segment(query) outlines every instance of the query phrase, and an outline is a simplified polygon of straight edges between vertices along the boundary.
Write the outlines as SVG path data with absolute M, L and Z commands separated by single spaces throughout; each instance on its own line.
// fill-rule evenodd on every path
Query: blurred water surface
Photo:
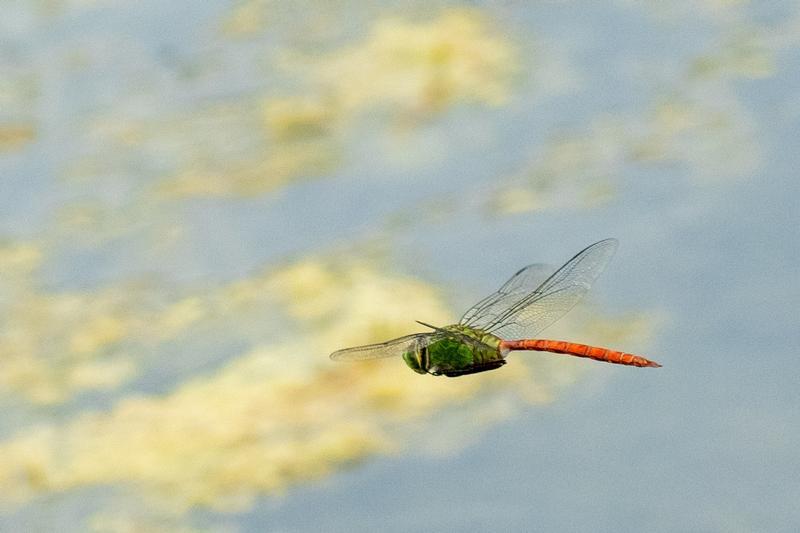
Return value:
M 796 213 L 800 92 L 800 7 L 793 1 L 613 2 L 284 2 L 265 0 L 127 3 L 111 0 L 21 0 L 3 5 L 0 26 L 0 522 L 2 530 L 116 531 L 795 531 L 800 527 L 797 380 L 800 226 Z M 415 332 L 414 319 L 445 325 L 528 262 L 559 264 L 589 243 L 608 236 L 620 238 L 621 250 L 588 299 L 545 335 L 643 353 L 665 367 L 646 371 L 538 353 L 517 354 L 500 370 L 452 380 L 415 375 L 397 359 L 349 366 L 326 358 L 335 349 Z

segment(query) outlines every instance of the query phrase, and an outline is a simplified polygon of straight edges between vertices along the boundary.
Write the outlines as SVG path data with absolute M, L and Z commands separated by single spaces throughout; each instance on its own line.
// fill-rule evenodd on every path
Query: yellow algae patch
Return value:
M 330 135 L 337 119 L 337 115 L 333 106 L 320 101 L 306 98 L 291 97 L 279 98 L 264 98 L 262 105 L 262 114 L 265 128 L 274 140 L 284 143 L 302 141 Z
M 521 186 L 511 186 L 502 189 L 495 194 L 490 203 L 490 208 L 495 211 L 505 214 L 513 214 L 536 211 L 549 207 L 540 194 L 538 194 L 530 188 Z
M 501 214 L 511 214 L 557 208 L 576 207 L 584 208 L 606 202 L 614 197 L 613 180 L 625 160 L 626 141 L 623 124 L 611 117 L 604 117 L 591 124 L 588 132 L 582 135 L 558 135 L 546 142 L 540 153 L 524 165 L 490 196 L 487 208 Z
M 111 389 L 125 382 L 136 374 L 136 363 L 126 354 L 120 355 L 78 364 L 69 370 L 67 384 L 69 388 L 75 391 L 98 389 Z M 53 393 L 52 401 L 61 400 L 62 396 Z M 41 403 L 51 403 L 49 400 Z
M 735 35 L 721 46 L 719 51 L 701 56 L 695 59 L 690 68 L 690 76 L 703 79 L 714 78 L 730 75 L 753 79 L 760 79 L 774 75 L 776 71 L 776 51 L 769 46 L 769 39 L 752 31 Z
M 4 124 L 0 122 L 0 151 L 12 151 L 20 148 L 26 145 L 35 139 L 36 135 L 36 128 L 31 124 L 25 124 L 21 123 L 17 124 L 9 123 Z
M 207 316 L 208 311 L 207 304 L 202 297 L 196 296 L 191 296 L 178 301 L 171 305 L 160 315 L 158 331 L 161 337 L 168 338 L 174 337 Z
M 223 21 L 222 28 L 224 34 L 232 36 L 245 36 L 260 31 L 264 28 L 267 17 L 267 4 L 262 0 L 245 0 L 234 7 L 231 12 Z
M 304 261 L 274 273 L 270 284 L 275 292 L 277 299 L 293 319 L 325 327 L 316 331 L 316 336 L 327 345 L 328 351 L 332 351 L 336 344 L 352 342 L 363 339 L 365 335 L 377 339 L 387 336 L 398 336 L 418 327 L 413 321 L 417 318 L 441 324 L 451 321 L 452 317 L 444 305 L 437 290 L 428 284 L 404 277 L 383 275 L 364 263 L 356 263 L 334 266 L 312 261 Z
M 104 388 L 118 384 L 129 377 L 132 371 L 131 362 L 116 349 L 119 342 L 130 336 L 132 329 L 141 329 L 143 323 L 123 307 L 128 295 L 123 291 L 109 291 L 97 294 L 64 293 L 48 295 L 23 289 L 4 309 L 6 317 L 0 329 L 0 357 L 4 362 L 0 369 L 0 382 L 5 390 L 17 392 L 37 403 L 52 403 L 62 401 L 74 392 L 88 388 Z
M 218 334 L 208 333 L 221 341 L 264 338 L 264 327 L 276 327 L 282 318 L 302 327 L 326 326 L 318 330 L 314 350 L 291 358 L 307 364 L 307 357 L 330 353 L 341 342 L 359 341 L 365 334 L 377 338 L 405 333 L 415 325 L 411 317 L 415 316 L 442 323 L 447 314 L 437 296 L 429 287 L 419 282 L 383 276 L 374 269 L 361 264 L 335 266 L 319 260 L 307 260 L 212 289 L 173 298 L 159 292 L 157 285 L 123 284 L 92 291 L 44 292 L 36 287 L 28 273 L 41 261 L 39 249 L 32 245 L 14 244 L 0 248 L 3 265 L 13 283 L 3 288 L 10 296 L 0 306 L 5 317 L 0 326 L 0 384 L 5 392 L 19 394 L 30 401 L 43 404 L 59 403 L 82 391 L 117 387 L 135 375 L 138 365 L 164 349 L 167 344 L 203 324 L 204 332 L 219 328 Z M 391 306 L 385 303 L 401 293 L 411 298 Z M 188 357 L 178 344 L 170 348 L 180 357 Z M 338 313 L 342 320 L 330 321 L 331 313 Z M 195 357 L 200 365 L 206 353 Z
M 0 272 L 5 276 L 12 276 L 28 275 L 39 267 L 43 259 L 44 255 L 40 245 L 30 242 L 0 242 Z
M 120 340 L 127 334 L 127 326 L 121 318 L 117 317 L 100 315 L 93 317 L 86 322 L 79 325 L 78 329 L 70 337 L 68 344 L 70 351 L 79 355 L 94 352 Z
M 638 116 L 601 116 L 594 120 L 583 133 L 561 134 L 548 141 L 539 153 L 488 196 L 487 206 L 493 213 L 508 214 L 578 206 L 584 208 L 608 202 L 615 196 L 618 182 L 627 166 L 637 164 L 679 164 L 685 166 L 690 180 L 697 184 L 733 179 L 748 175 L 760 164 L 761 154 L 752 123 L 742 107 L 734 100 L 717 93 L 713 102 L 698 95 L 672 96 L 656 101 L 648 112 Z
M 507 37 L 477 10 L 446 9 L 436 18 L 420 21 L 380 17 L 361 39 L 339 49 L 317 55 L 285 54 L 289 59 L 269 59 L 276 75 L 296 77 L 299 88 L 294 93 L 271 90 L 199 109 L 192 109 L 168 119 L 138 118 L 123 121 L 117 116 L 98 117 L 89 124 L 88 139 L 103 148 L 132 155 L 110 159 L 92 154 L 73 163 L 66 173 L 77 182 L 139 171 L 125 166 L 132 160 L 157 160 L 167 165 L 144 198 L 147 202 L 157 202 L 159 198 L 180 199 L 190 197 L 247 197 L 273 193 L 294 182 L 323 176 L 337 169 L 345 158 L 344 146 L 356 129 L 355 121 L 378 110 L 401 119 L 425 117 L 459 104 L 502 105 L 508 100 L 518 68 L 518 50 Z M 262 4 L 244 3 L 240 9 L 262 11 Z
M 273 97 L 264 99 L 257 104 L 242 105 L 246 112 L 225 107 L 209 112 L 205 122 L 212 122 L 202 126 L 205 138 L 196 141 L 205 148 L 183 154 L 186 163 L 172 176 L 163 180 L 157 187 L 158 192 L 166 197 L 221 196 L 239 197 L 260 195 L 274 191 L 298 179 L 317 176 L 335 168 L 339 159 L 337 116 L 333 109 L 317 100 L 297 97 Z M 230 145 L 230 124 L 241 133 L 242 146 L 234 148 Z M 186 132 L 187 138 L 196 137 L 197 133 L 191 129 Z M 187 120 L 187 124 L 200 121 L 201 117 Z
M 32 278 L 27 275 L 40 261 L 40 253 L 36 247 L 21 244 L 0 248 L 0 259 L 7 258 L 3 263 L 5 270 L 24 272 L 14 277 L 6 277 L 13 282 L 2 288 L 10 296 L 0 303 L 0 312 L 4 316 L 0 326 L 0 386 L 5 394 L 17 394 L 34 403 L 51 404 L 62 402 L 81 391 L 113 388 L 122 384 L 136 374 L 137 363 L 163 343 L 173 339 L 205 317 L 207 302 L 197 297 L 189 297 L 170 303 L 156 297 L 156 288 L 124 284 L 94 291 L 68 291 L 47 293 L 37 288 Z
M 476 10 L 454 9 L 443 11 L 438 18 L 425 22 L 412 22 L 394 18 L 380 19 L 365 40 L 352 46 L 333 53 L 323 60 L 318 68 L 318 75 L 325 87 L 329 87 L 338 102 L 346 109 L 362 109 L 377 106 L 393 107 L 399 105 L 400 110 L 426 113 L 439 111 L 452 104 L 461 102 L 500 105 L 507 100 L 513 78 L 518 67 L 515 48 L 501 32 L 492 28 L 487 19 Z
M 628 147 L 630 161 L 676 162 L 686 164 L 695 180 L 701 183 L 737 178 L 748 175 L 760 164 L 761 154 L 751 123 L 744 111 L 736 102 L 718 95 L 714 103 L 705 102 L 696 98 L 674 97 L 657 102 L 648 118 L 647 131 L 635 139 L 631 138 Z
M 400 367 L 345 365 L 303 376 L 282 370 L 281 359 L 308 352 L 308 346 L 297 344 L 274 349 L 267 347 L 234 363 L 213 378 L 191 381 L 166 397 L 123 399 L 111 413 L 84 415 L 67 425 L 53 428 L 45 446 L 39 432 L 25 432 L 0 446 L 0 484 L 7 498 L 92 485 L 115 484 L 134 485 L 150 496 L 168 501 L 179 511 L 200 505 L 228 511 L 246 508 L 258 493 L 275 493 L 294 483 L 321 478 L 347 464 L 374 453 L 398 447 L 396 424 L 406 420 L 424 420 L 456 400 L 466 398 L 475 392 L 477 384 L 426 382 Z
M 265 158 L 227 166 L 201 163 L 189 165 L 186 169 L 159 185 L 158 191 L 165 196 L 174 198 L 191 197 L 242 197 L 255 196 L 275 191 L 303 177 L 315 176 L 335 167 L 336 156 L 327 145 L 319 144 L 316 151 L 313 146 L 290 146 L 269 151 Z
M 91 515 L 86 522 L 87 530 L 98 533 L 234 533 L 240 529 L 225 528 L 225 527 L 197 528 L 181 523 L 181 518 L 168 515 L 151 510 L 137 508 L 131 509 L 121 505 L 121 509 L 104 510 Z
M 415 317 L 443 324 L 452 318 L 436 289 L 420 281 L 400 276 L 383 274 L 373 266 L 362 261 L 332 260 L 310 258 L 239 281 L 221 288 L 215 299 L 222 310 L 231 315 L 255 313 L 266 304 L 273 306 L 272 315 L 277 308 L 300 328 L 306 328 L 311 340 L 319 344 L 316 348 L 326 355 L 343 343 L 360 342 L 367 338 L 376 340 L 388 336 L 400 336 L 419 326 L 414 322 Z

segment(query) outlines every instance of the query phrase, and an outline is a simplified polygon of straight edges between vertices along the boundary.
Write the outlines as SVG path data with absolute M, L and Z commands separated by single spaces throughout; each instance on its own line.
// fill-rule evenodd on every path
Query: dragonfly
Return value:
M 594 243 L 578 253 L 553 273 L 540 263 L 523 267 L 495 292 L 484 298 L 466 311 L 457 324 L 439 327 L 416 321 L 431 330 L 408 335 L 385 342 L 343 349 L 333 352 L 329 357 L 336 361 L 359 361 L 400 356 L 411 369 L 420 374 L 455 377 L 497 369 L 506 364 L 506 356 L 513 351 L 530 350 L 575 356 L 611 363 L 640 367 L 658 367 L 662 365 L 641 356 L 616 350 L 572 342 L 536 338 L 539 333 L 562 317 L 582 299 L 616 252 L 618 240 L 611 238 Z

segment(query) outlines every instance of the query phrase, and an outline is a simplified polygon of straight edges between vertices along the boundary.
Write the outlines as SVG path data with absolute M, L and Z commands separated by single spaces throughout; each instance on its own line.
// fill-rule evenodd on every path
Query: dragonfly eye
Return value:
M 426 374 L 427 358 L 427 348 L 420 348 L 414 347 L 409 351 L 404 353 L 403 358 L 407 365 L 416 372 L 422 374 Z M 423 350 L 425 350 L 425 356 L 421 355 Z M 424 361 L 425 366 L 422 365 Z

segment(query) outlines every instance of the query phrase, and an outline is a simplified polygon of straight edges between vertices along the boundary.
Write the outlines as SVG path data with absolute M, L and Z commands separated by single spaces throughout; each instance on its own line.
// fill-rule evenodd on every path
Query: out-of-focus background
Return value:
M 800 218 L 800 6 L 793 1 L 407 2 L 19 0 L 0 5 L 0 529 L 7 531 L 386 531 L 634 531 L 787 532 L 800 530 L 800 327 Z M 619 252 L 586 301 L 544 335 L 645 354 L 665 367 L 638 369 L 540 353 L 516 353 L 497 371 L 454 379 L 415 375 L 399 359 L 360 364 L 332 363 L 331 350 L 418 331 L 414 319 L 444 325 L 531 261 L 558 265 L 589 243 L 612 235 L 621 240 Z

